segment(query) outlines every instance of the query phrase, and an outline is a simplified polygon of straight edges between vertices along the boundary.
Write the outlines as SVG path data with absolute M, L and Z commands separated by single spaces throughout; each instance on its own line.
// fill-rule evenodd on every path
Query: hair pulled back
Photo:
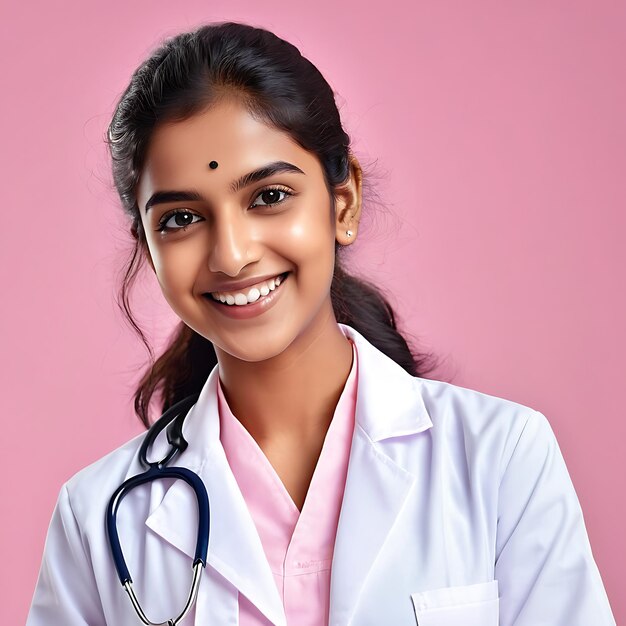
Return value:
M 113 180 L 125 212 L 130 219 L 130 231 L 134 239 L 134 247 L 126 266 L 117 301 L 124 314 L 151 354 L 151 364 L 139 382 L 134 395 L 135 412 L 146 427 L 150 426 L 149 405 L 155 392 L 160 389 L 163 410 L 190 394 L 199 392 L 217 361 L 212 343 L 182 322 L 176 328 L 164 353 L 155 361 L 152 349 L 132 314 L 129 302 L 130 290 L 145 259 L 147 246 L 137 201 L 137 187 L 151 137 L 157 125 L 184 120 L 206 109 L 222 98 L 239 98 L 255 118 L 289 134 L 301 147 L 317 156 L 322 167 L 326 184 L 333 201 L 333 190 L 349 177 L 350 138 L 343 128 L 332 89 L 316 67 L 293 45 L 264 29 L 233 21 L 208 24 L 165 40 L 134 72 L 115 109 L 106 138 L 111 155 Z M 345 272 L 340 259 L 343 247 L 337 243 L 331 293 L 332 304 L 337 321 L 352 326 L 374 345 L 413 375 L 422 376 L 429 370 L 430 355 L 414 355 L 397 328 L 393 310 L 387 300 L 376 287 Z

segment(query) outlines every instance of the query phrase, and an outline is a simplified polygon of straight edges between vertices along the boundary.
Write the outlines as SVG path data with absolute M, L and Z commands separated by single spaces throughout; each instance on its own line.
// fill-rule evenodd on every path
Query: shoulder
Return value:
M 99 524 L 103 518 L 104 511 L 112 494 L 127 477 L 141 470 L 137 458 L 138 452 L 146 433 L 141 433 L 127 442 L 76 473 L 64 484 L 61 491 L 65 493 L 66 505 L 70 507 L 73 515 L 82 527 L 88 527 L 93 519 Z
M 534 408 L 516 401 L 444 381 L 415 377 L 418 382 L 418 389 L 435 426 L 456 424 L 460 427 L 471 430 L 492 426 L 504 429 L 513 428 L 521 428 L 530 415 L 537 412 Z
M 433 424 L 429 430 L 432 440 L 449 452 L 456 450 L 464 463 L 479 463 L 494 470 L 498 468 L 501 476 L 522 439 L 531 439 L 540 447 L 556 446 L 554 434 L 546 417 L 537 409 L 522 403 L 443 381 L 417 378 L 420 395 Z
M 449 460 L 462 462 L 461 456 L 465 455 L 471 461 L 476 455 L 501 453 L 504 457 L 513 450 L 527 422 L 546 422 L 545 417 L 533 408 L 522 403 L 444 381 L 414 376 L 351 327 L 343 325 L 344 330 L 357 342 L 359 358 L 359 395 L 362 400 L 360 422 L 373 443 L 387 441 L 386 446 L 392 448 L 435 446 L 449 455 Z

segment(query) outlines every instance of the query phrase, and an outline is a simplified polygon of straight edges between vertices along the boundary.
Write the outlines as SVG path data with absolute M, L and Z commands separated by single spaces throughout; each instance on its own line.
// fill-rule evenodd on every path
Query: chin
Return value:
M 228 345 L 216 346 L 216 348 L 236 359 L 247 362 L 261 362 L 266 361 L 281 354 L 288 346 L 288 344 L 273 345 L 272 342 L 262 341 L 257 340 L 249 345 L 241 341 L 235 346 Z
M 211 333 L 212 338 L 204 334 L 214 345 L 219 357 L 219 351 L 226 353 L 232 357 L 247 362 L 261 362 L 277 356 L 287 349 L 293 340 L 286 324 L 278 322 L 266 328 L 250 327 L 246 331 L 242 328 L 216 336 L 215 332 Z

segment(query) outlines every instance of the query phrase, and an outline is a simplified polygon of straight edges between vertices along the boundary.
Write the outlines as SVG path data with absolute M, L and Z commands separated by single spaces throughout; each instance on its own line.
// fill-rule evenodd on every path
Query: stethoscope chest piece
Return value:
M 115 567 L 121 583 L 128 594 L 135 610 L 142 623 L 148 626 L 175 626 L 181 622 L 191 609 L 196 600 L 202 572 L 207 559 L 210 524 L 210 512 L 208 495 L 205 485 L 197 474 L 184 467 L 171 467 L 167 464 L 185 450 L 188 445 L 182 434 L 182 426 L 187 413 L 198 399 L 198 393 L 185 398 L 168 409 L 151 427 L 145 436 L 139 451 L 139 461 L 146 471 L 131 477 L 122 483 L 113 494 L 107 506 L 106 519 L 107 533 Z M 198 506 L 198 532 L 193 567 L 193 574 L 191 588 L 185 606 L 177 618 L 163 622 L 153 622 L 147 618 L 133 590 L 132 579 L 123 554 L 117 528 L 117 514 L 121 501 L 134 488 L 152 481 L 167 478 L 179 479 L 186 482 L 194 491 Z M 165 428 L 170 448 L 164 458 L 157 462 L 148 460 L 148 452 L 159 433 Z

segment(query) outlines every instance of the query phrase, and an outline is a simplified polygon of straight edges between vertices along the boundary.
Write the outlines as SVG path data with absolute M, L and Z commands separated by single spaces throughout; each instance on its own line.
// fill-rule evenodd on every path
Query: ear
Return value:
M 353 243 L 357 236 L 359 222 L 361 218 L 362 196 L 362 170 L 358 160 L 351 153 L 349 156 L 349 176 L 346 182 L 335 190 L 335 217 L 336 239 L 340 244 L 345 246 Z M 352 233 L 348 236 L 348 231 Z

